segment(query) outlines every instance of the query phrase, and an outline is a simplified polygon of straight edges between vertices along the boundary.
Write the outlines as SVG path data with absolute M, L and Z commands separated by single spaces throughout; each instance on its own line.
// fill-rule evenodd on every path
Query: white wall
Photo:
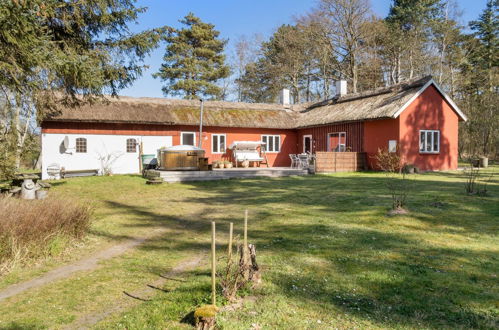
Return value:
M 97 169 L 102 172 L 103 165 L 100 158 L 111 155 L 114 160 L 111 165 L 112 173 L 117 174 L 139 173 L 139 147 L 137 146 L 135 153 L 126 153 L 126 140 L 130 138 L 135 138 L 139 144 L 142 140 L 144 148 L 143 154 L 155 154 L 158 148 L 172 146 L 172 136 L 149 136 L 115 135 L 77 134 L 56 134 L 42 133 L 42 179 L 48 179 L 47 166 L 55 163 L 69 171 L 76 170 Z M 76 138 L 87 138 L 87 153 L 76 153 L 75 146 L 76 142 Z M 64 149 L 63 142 L 66 135 L 69 139 L 69 149 Z

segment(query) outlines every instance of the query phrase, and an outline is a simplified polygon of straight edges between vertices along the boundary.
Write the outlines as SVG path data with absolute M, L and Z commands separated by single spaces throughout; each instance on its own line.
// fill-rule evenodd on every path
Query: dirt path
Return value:
M 159 228 L 152 231 L 151 234 L 146 237 L 131 239 L 125 242 L 111 247 L 98 253 L 74 263 L 54 269 L 41 276 L 28 281 L 15 284 L 8 287 L 0 291 L 0 302 L 8 298 L 16 295 L 30 289 L 39 287 L 67 277 L 78 271 L 92 270 L 98 267 L 98 263 L 101 261 L 113 258 L 122 254 L 128 250 L 133 248 L 141 244 L 148 239 L 167 230 L 163 228 Z
M 130 293 L 123 291 L 123 295 L 122 298 L 114 302 L 112 307 L 99 313 L 85 315 L 63 328 L 64 329 L 87 329 L 113 314 L 118 313 L 136 305 L 141 302 L 150 300 L 157 291 L 158 290 L 164 290 L 161 288 L 168 280 L 179 280 L 174 278 L 185 272 L 194 269 L 201 264 L 201 261 L 206 258 L 205 254 L 200 254 L 191 259 L 185 260 L 179 264 L 168 273 L 160 275 L 160 278 L 152 283 L 148 284 L 143 288 Z

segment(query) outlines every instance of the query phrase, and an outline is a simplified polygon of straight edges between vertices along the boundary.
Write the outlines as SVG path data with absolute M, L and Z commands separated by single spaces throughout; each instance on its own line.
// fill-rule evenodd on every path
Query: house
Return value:
M 200 117 L 200 102 L 195 100 L 180 100 L 157 98 L 134 98 L 126 97 L 114 98 L 105 103 L 84 106 L 76 109 L 63 109 L 59 113 L 44 119 L 42 123 L 42 156 L 43 176 L 47 177 L 46 168 L 51 164 L 58 164 L 67 170 L 100 169 L 108 162 L 114 173 L 139 173 L 138 145 L 142 145 L 144 154 L 155 154 L 160 147 L 176 145 L 198 145 L 200 140 L 207 157 L 212 161 L 230 157 L 228 146 L 235 141 L 262 141 L 266 143 L 269 166 L 290 166 L 290 154 L 325 151 L 366 153 L 370 167 L 375 167 L 373 156 L 380 147 L 399 152 L 405 163 L 414 164 L 422 170 L 445 170 L 457 168 L 458 146 L 458 122 L 467 120 L 466 116 L 429 76 L 386 88 L 355 94 L 346 94 L 346 82 L 337 82 L 338 95 L 324 102 L 291 105 L 285 92 L 282 104 L 258 104 L 212 101 L 204 101 L 203 131 L 200 137 L 199 131 Z

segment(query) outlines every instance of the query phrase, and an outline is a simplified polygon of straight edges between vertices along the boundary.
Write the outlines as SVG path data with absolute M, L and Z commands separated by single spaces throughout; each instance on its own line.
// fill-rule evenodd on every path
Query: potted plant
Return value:
M 245 168 L 249 168 L 250 163 L 249 160 L 246 159 L 242 161 L 242 166 Z
M 222 169 L 225 167 L 225 163 L 222 161 L 218 161 L 218 167 Z
M 225 168 L 229 168 L 228 169 L 233 167 L 233 165 L 231 161 L 227 160 L 225 160 L 224 163 Z
M 213 169 L 214 168 L 218 168 L 219 166 L 219 161 L 217 160 L 218 161 L 213 161 L 212 164 Z

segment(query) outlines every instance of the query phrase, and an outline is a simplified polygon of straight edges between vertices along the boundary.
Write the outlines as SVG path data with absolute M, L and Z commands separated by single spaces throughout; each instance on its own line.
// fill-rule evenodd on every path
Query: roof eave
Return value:
M 466 122 L 468 119 L 467 117 L 459 108 L 447 94 L 443 91 L 433 79 L 431 79 L 410 99 L 392 116 L 394 119 L 398 118 L 403 111 L 416 99 L 430 86 L 433 85 L 437 90 L 451 106 L 452 108 L 458 115 L 461 120 Z
M 97 120 L 65 119 L 45 119 L 41 121 L 41 125 L 45 122 L 50 122 L 83 123 L 93 123 L 116 124 L 133 124 L 137 125 L 143 124 L 147 125 L 170 126 L 198 126 L 200 122 L 194 123 L 165 122 L 139 121 L 130 121 L 108 120 Z M 210 125 L 204 124 L 205 127 L 216 127 L 239 128 L 246 128 L 269 129 L 295 129 L 294 125 L 284 126 L 260 126 L 238 125 Z

